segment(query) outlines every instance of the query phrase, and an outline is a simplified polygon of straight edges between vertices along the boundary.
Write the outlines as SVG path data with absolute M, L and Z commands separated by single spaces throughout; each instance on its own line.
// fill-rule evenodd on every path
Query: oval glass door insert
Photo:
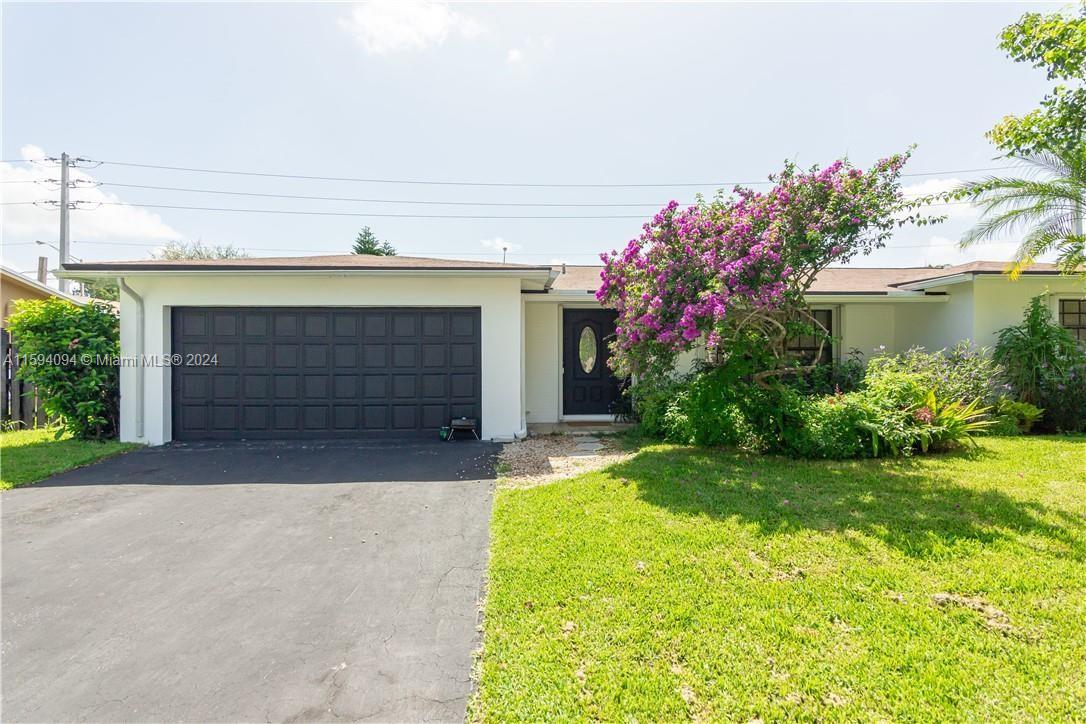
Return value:
M 591 373 L 596 365 L 597 355 L 597 337 L 595 331 L 589 326 L 583 327 L 579 338 L 578 351 L 579 361 L 582 368 L 585 373 Z

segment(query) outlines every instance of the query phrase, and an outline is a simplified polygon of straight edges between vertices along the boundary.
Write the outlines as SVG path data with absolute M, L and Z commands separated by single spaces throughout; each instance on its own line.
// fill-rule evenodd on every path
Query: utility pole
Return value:
M 60 203 L 59 258 L 61 268 L 68 262 L 70 241 L 69 231 L 69 157 L 66 152 L 61 154 Z M 70 281 L 64 278 L 59 278 L 59 290 L 64 293 L 69 293 Z
M 48 281 L 48 256 L 38 256 L 37 275 L 37 279 L 42 285 L 46 285 Z

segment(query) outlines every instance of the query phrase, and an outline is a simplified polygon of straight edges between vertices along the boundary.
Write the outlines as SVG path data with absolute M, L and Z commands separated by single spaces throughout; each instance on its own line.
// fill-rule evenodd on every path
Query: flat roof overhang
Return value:
M 253 264 L 224 267 L 211 267 L 199 265 L 178 265 L 167 268 L 153 264 L 116 265 L 92 263 L 68 264 L 54 272 L 58 278 L 82 280 L 95 280 L 125 278 L 164 278 L 182 276 L 236 276 L 261 277 L 306 276 L 341 277 L 363 277 L 384 276 L 401 277 L 520 278 L 522 289 L 547 290 L 557 274 L 551 267 L 526 267 L 513 269 L 466 267 L 416 267 L 412 268 L 315 266 L 289 267 Z

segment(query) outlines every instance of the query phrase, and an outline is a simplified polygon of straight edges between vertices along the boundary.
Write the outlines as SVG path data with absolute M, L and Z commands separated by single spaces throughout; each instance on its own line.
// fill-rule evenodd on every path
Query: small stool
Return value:
M 470 431 L 474 436 L 476 440 L 480 440 L 477 430 L 477 420 L 470 418 L 463 417 L 452 419 L 450 423 L 450 433 L 446 441 L 453 441 L 457 431 L 464 430 Z

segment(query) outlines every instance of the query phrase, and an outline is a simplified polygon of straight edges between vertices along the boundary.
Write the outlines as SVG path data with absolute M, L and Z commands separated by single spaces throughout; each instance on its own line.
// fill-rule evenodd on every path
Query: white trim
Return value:
M 532 279 L 546 283 L 550 280 L 550 273 L 542 269 L 509 270 L 505 269 L 456 269 L 410 268 L 382 269 L 368 268 L 362 269 L 328 268 L 254 269 L 250 268 L 179 269 L 169 270 L 129 269 L 120 267 L 106 270 L 74 270 L 60 269 L 54 272 L 56 277 L 66 279 L 115 279 L 119 277 L 165 277 L 190 276 L 330 276 L 334 277 L 361 276 L 434 276 L 481 277 L 511 277 Z
M 897 285 L 898 289 L 914 291 L 921 291 L 927 288 L 939 286 L 944 286 L 959 283 L 972 281 L 977 272 L 963 272 L 942 276 L 929 278 L 913 282 L 903 283 Z
M 556 299 L 578 302 L 582 302 L 600 307 L 603 307 L 596 298 L 591 290 L 556 290 L 552 288 L 543 293 L 532 293 L 524 295 L 526 301 L 533 302 L 549 302 L 554 303 Z
M 560 421 L 567 422 L 574 422 L 578 421 L 591 422 L 614 422 L 614 416 L 610 414 L 594 414 L 564 415 L 564 414 L 559 416 Z
M 862 303 L 874 303 L 878 304 L 893 303 L 943 303 L 948 301 L 948 296 L 940 294 L 926 294 L 919 292 L 910 292 L 904 293 L 893 292 L 886 294 L 823 294 L 805 295 L 805 301 L 811 306 L 831 304 Z
M 15 283 L 22 283 L 33 289 L 45 294 L 69 301 L 78 305 L 85 305 L 93 299 L 86 297 L 79 297 L 62 292 L 38 281 L 22 274 L 16 270 L 9 267 L 0 265 L 0 267 L 5 275 L 12 277 Z

